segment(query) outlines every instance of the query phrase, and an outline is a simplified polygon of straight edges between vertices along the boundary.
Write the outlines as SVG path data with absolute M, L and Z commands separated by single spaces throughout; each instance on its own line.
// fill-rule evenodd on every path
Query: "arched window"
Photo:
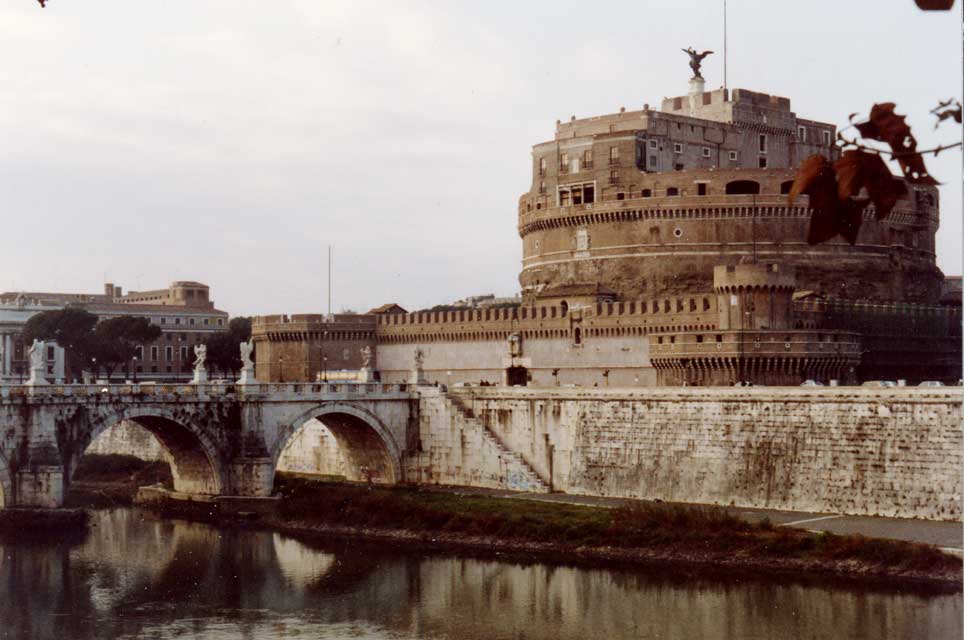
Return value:
M 781 183 L 780 188 L 780 194 L 789 194 L 792 188 L 794 180 L 789 180 Z
M 573 341 L 575 345 L 581 344 L 582 335 L 581 334 L 581 328 L 575 327 L 573 335 Z
M 753 194 L 760 194 L 760 186 L 758 182 L 750 180 L 737 180 L 727 183 L 725 191 L 726 195 Z
M 560 304 L 561 312 L 561 316 L 564 317 L 566 316 L 569 307 L 567 302 L 563 300 Z

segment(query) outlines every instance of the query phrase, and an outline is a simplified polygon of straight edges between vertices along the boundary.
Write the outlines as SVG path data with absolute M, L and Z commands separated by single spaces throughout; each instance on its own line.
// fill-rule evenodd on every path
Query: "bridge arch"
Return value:
M 197 425 L 163 406 L 142 407 L 130 406 L 104 413 L 93 419 L 85 438 L 81 436 L 75 446 L 64 452 L 65 479 L 68 483 L 89 445 L 108 428 L 124 420 L 128 420 L 149 431 L 159 442 L 171 467 L 175 491 L 193 494 L 218 495 L 226 492 L 228 485 L 227 471 L 214 439 Z
M 363 479 L 361 470 L 370 469 L 378 479 L 394 484 L 402 481 L 401 449 L 391 431 L 376 414 L 358 405 L 344 402 L 328 402 L 316 406 L 293 419 L 288 432 L 280 435 L 272 453 L 273 466 L 276 470 L 282 453 L 291 441 L 311 419 L 317 419 L 329 430 L 343 453 L 349 466 L 356 472 L 356 477 L 349 479 Z

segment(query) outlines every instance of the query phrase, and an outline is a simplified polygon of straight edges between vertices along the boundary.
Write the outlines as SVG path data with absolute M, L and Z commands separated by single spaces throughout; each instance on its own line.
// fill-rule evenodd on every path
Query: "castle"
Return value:
M 665 99 L 660 107 L 557 122 L 554 139 L 532 146 L 532 183 L 518 202 L 518 230 L 523 246 L 520 304 L 409 313 L 397 305 L 384 305 L 366 314 L 263 316 L 252 321 L 258 379 L 268 381 L 314 380 L 358 370 L 364 380 L 551 386 L 730 385 L 745 382 L 766 385 L 795 385 L 807 380 L 848 383 L 880 379 L 957 381 L 961 375 L 961 309 L 959 296 L 942 296 L 945 280 L 935 261 L 935 235 L 940 219 L 937 187 L 912 184 L 887 218 L 877 221 L 873 205 L 868 207 L 855 245 L 839 237 L 813 247 L 805 241 L 812 213 L 806 196 L 787 202 L 796 168 L 813 153 L 837 159 L 835 126 L 797 117 L 788 99 L 740 89 L 707 91 L 699 74 L 691 79 L 688 95 Z

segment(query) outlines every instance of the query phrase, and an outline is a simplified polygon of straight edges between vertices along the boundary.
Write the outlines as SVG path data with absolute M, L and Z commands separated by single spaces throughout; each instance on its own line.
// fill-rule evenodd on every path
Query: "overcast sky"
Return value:
M 217 306 L 235 315 L 326 311 L 326 247 L 334 245 L 333 308 L 362 310 L 393 300 L 412 310 L 478 293 L 515 294 L 522 246 L 516 228 L 516 201 L 530 182 L 530 145 L 552 138 L 555 119 L 609 113 L 685 93 L 690 72 L 682 46 L 718 51 L 703 63 L 708 90 L 722 85 L 722 1 L 544 2 L 436 2 L 219 1 L 48 0 L 46 10 L 31 0 L 4 0 L 0 14 L 0 290 L 100 291 L 105 278 L 127 289 L 164 288 L 171 279 L 197 280 L 210 284 Z M 961 3 L 950 13 L 921 13 L 911 0 L 815 1 L 729 0 L 729 85 L 788 97 L 799 116 L 844 125 L 850 112 L 867 112 L 874 101 L 896 101 L 923 145 L 960 139 L 960 126 L 945 124 L 935 133 L 929 110 L 940 98 L 961 97 Z M 944 184 L 937 260 L 945 273 L 961 274 L 961 153 L 955 149 L 927 162 Z

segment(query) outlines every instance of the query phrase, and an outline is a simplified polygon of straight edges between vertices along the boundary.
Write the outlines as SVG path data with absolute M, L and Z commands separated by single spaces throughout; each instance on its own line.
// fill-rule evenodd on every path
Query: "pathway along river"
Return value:
M 29 540 L 0 543 L 0 638 L 33 639 L 142 638 L 306 638 L 579 639 L 659 638 L 664 639 L 844 638 L 849 639 L 960 638 L 962 634 L 962 594 L 925 596 L 873 590 L 741 580 L 724 580 L 638 570 L 598 569 L 442 555 L 343 542 L 301 542 L 277 533 L 217 528 L 202 524 L 158 519 L 133 509 L 94 511 L 91 531 L 79 541 L 54 543 Z

